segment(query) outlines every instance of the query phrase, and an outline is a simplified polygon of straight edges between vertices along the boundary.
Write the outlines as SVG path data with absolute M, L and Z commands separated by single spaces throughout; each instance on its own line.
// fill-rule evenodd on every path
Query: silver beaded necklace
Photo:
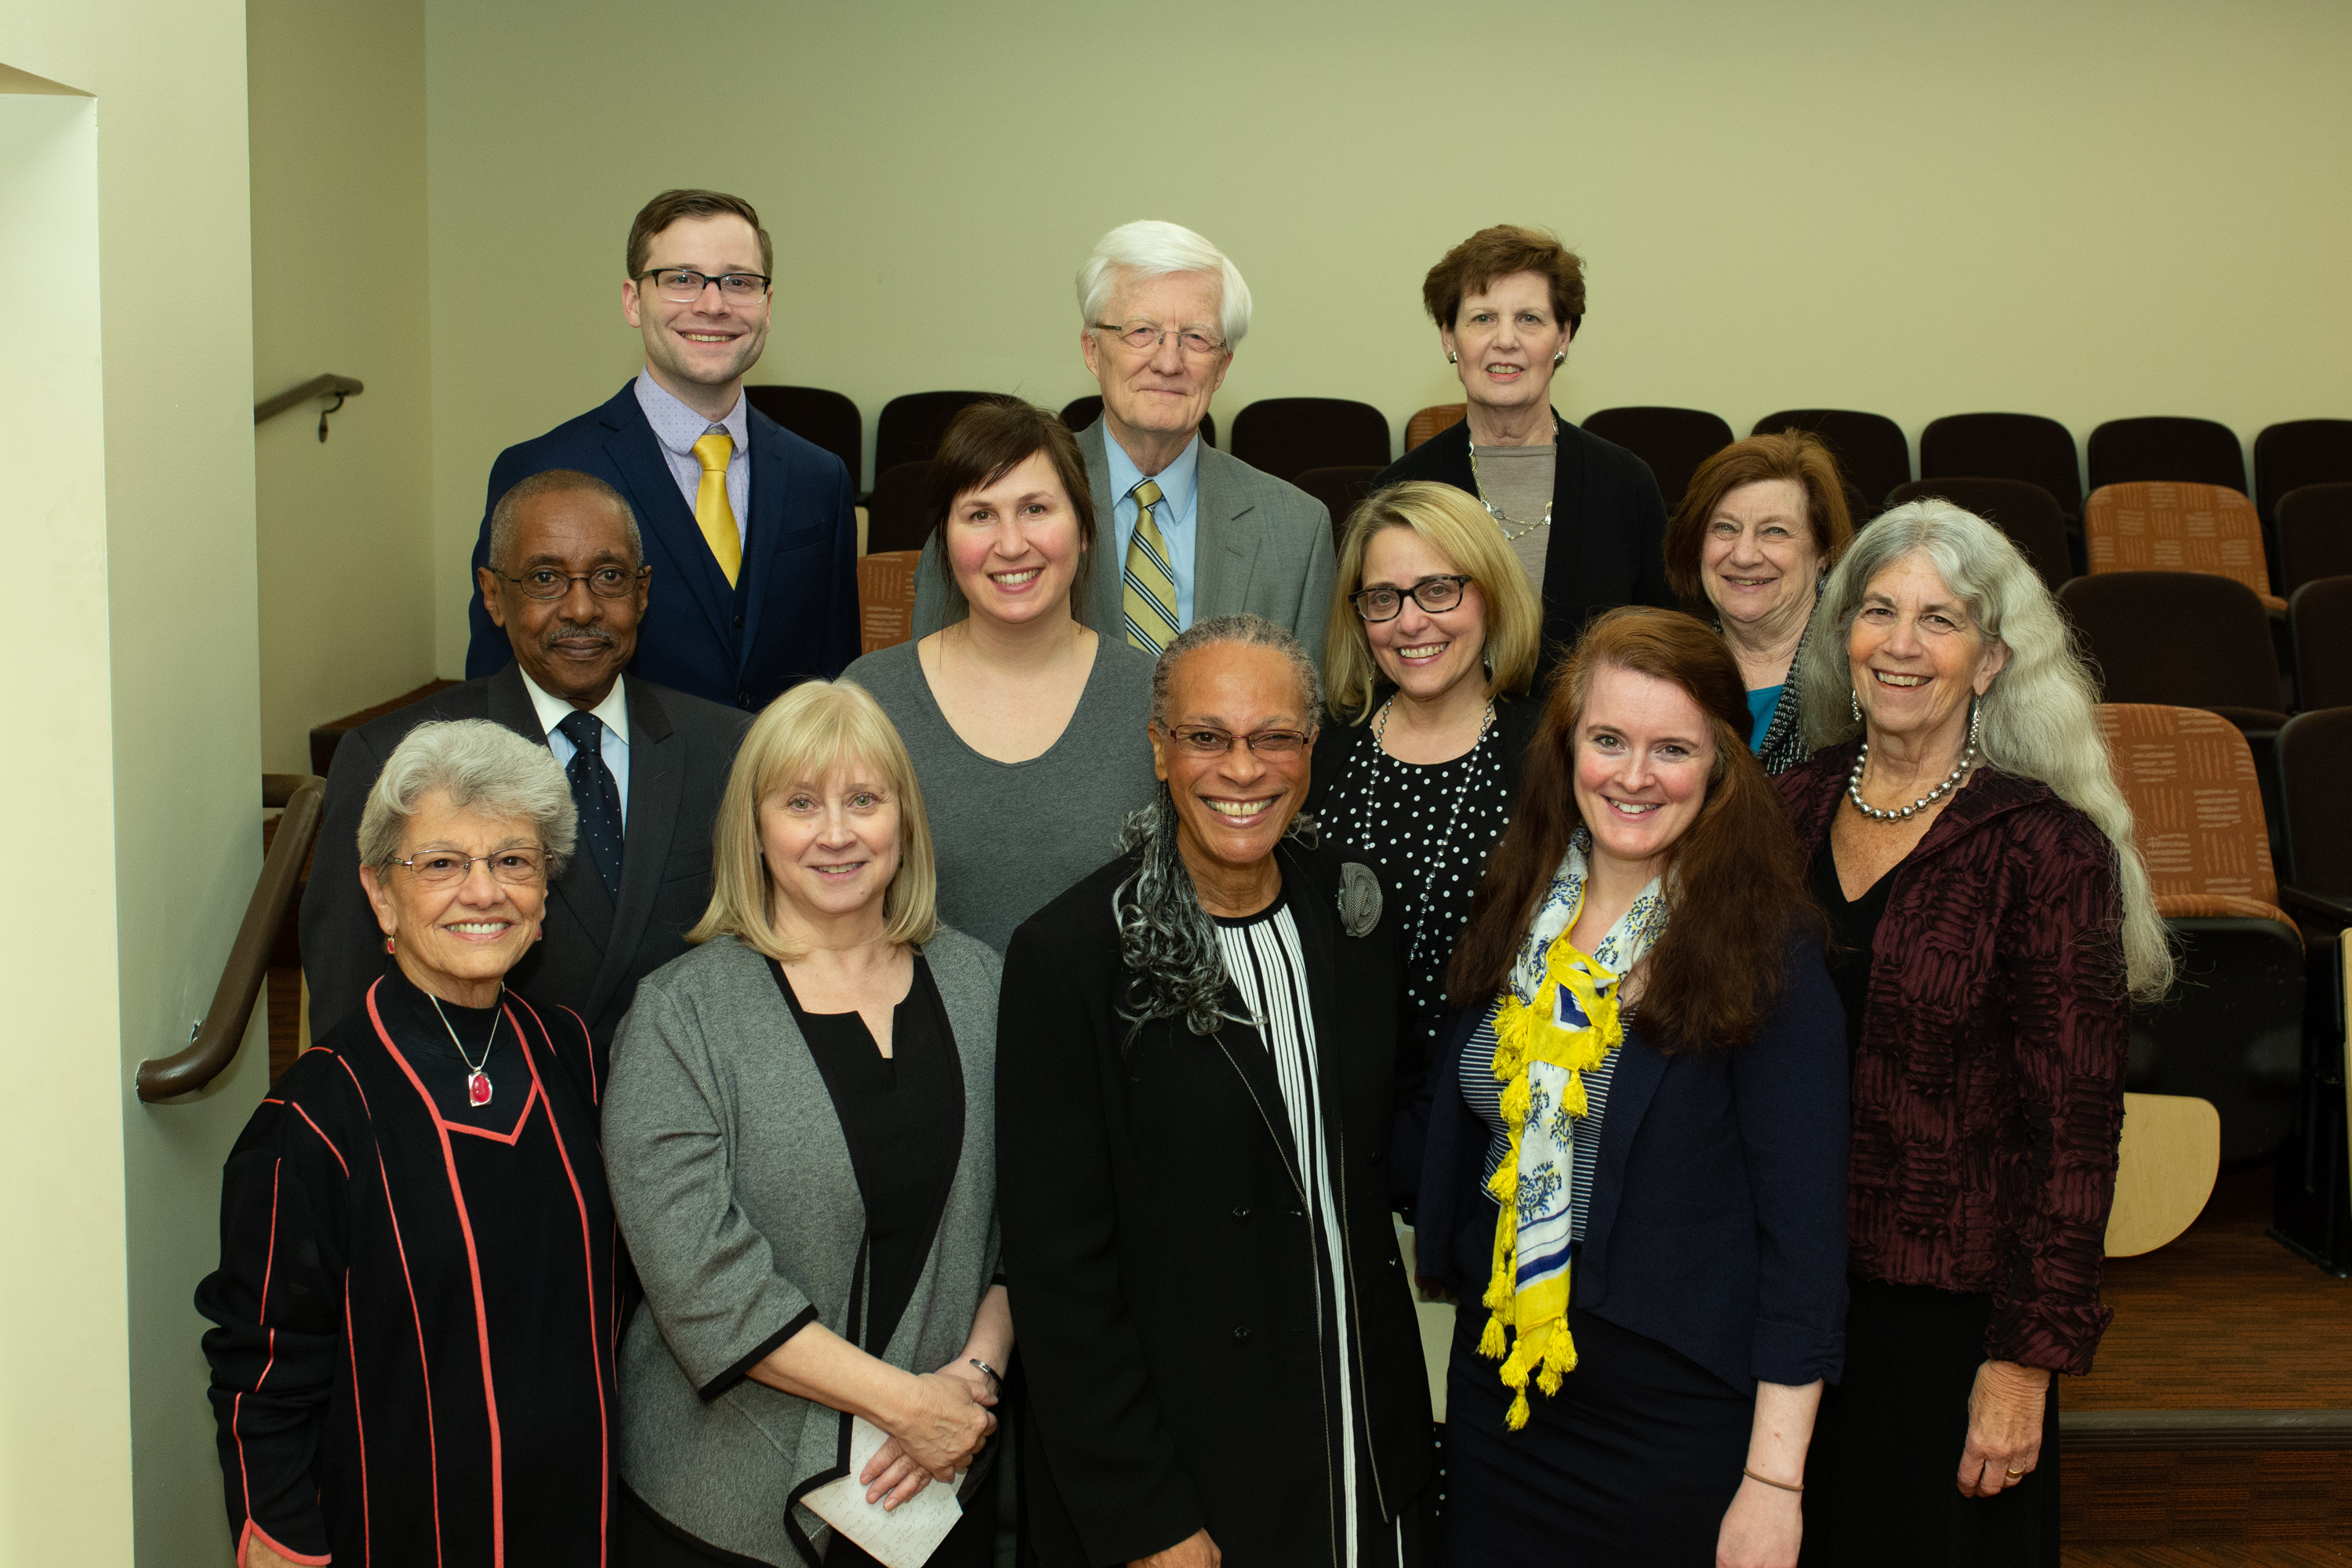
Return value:
M 1910 805 L 1885 811 L 1869 805 L 1861 795 L 1861 780 L 1867 762 L 1868 743 L 1864 738 L 1849 779 L 1848 796 L 1856 808 L 1874 822 L 1895 822 L 1910 818 L 1942 798 L 1958 784 L 1972 764 L 1978 751 L 1979 708 L 1972 700 L 1966 750 L 1956 766 L 1937 786 Z
M 1496 722 L 1496 705 L 1490 697 L 1486 704 L 1476 741 L 1460 761 L 1464 763 L 1462 776 L 1456 784 L 1444 831 L 1430 857 L 1423 888 L 1410 929 L 1406 965 L 1409 972 L 1415 963 L 1433 902 L 1434 880 L 1456 827 L 1472 778 L 1476 773 L 1476 761 Z M 1373 724 L 1374 754 L 1369 782 L 1370 797 L 1377 798 L 1382 758 L 1387 755 L 1384 744 L 1385 730 L 1394 700 L 1393 695 L 1382 706 Z

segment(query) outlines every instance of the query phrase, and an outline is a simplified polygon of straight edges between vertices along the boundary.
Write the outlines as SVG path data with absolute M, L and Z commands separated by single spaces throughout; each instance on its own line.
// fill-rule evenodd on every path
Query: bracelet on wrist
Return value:
M 1003 1385 L 1003 1376 L 992 1366 L 983 1360 L 977 1357 L 970 1357 L 967 1363 L 981 1371 L 989 1378 L 992 1391 L 1001 1394 Z
M 1743 1467 L 1743 1474 L 1748 1478 L 1772 1488 L 1795 1494 L 1801 1494 L 1805 1488 L 1801 1484 L 1791 1484 L 1777 1480 L 1759 1473 L 1750 1468 Z

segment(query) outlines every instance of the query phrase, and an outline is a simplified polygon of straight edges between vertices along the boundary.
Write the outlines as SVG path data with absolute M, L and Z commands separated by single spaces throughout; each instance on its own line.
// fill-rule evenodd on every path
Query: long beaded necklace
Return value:
M 437 1000 L 427 993 L 454 1046 L 469 1070 L 467 1083 L 467 1101 L 469 1108 L 479 1108 L 488 1104 L 492 1097 L 492 1085 L 484 1069 L 497 1034 L 502 1005 L 495 1003 L 492 1029 L 485 1043 L 479 1062 L 468 1056 Z M 503 989 L 501 985 L 500 999 L 502 1004 Z
M 1539 521 L 1517 525 L 1485 497 L 1478 475 L 1475 440 L 1467 442 L 1475 493 L 1481 505 L 1497 523 L 1507 542 L 1513 542 L 1540 528 L 1548 529 L 1552 522 L 1553 502 L 1551 498 L 1547 497 L 1543 517 Z
M 1456 828 L 1471 781 L 1477 770 L 1476 762 L 1496 723 L 1496 707 L 1492 698 L 1487 700 L 1476 741 L 1461 760 L 1464 770 L 1455 788 L 1444 831 L 1429 858 L 1422 895 L 1415 905 L 1406 957 L 1406 967 L 1409 973 L 1415 963 L 1433 905 L 1434 881 Z M 1382 706 L 1373 724 L 1373 758 L 1370 771 L 1369 798 L 1378 799 L 1381 759 L 1387 756 L 1384 744 L 1385 730 L 1395 700 L 1392 695 Z
M 1966 750 L 1956 767 L 1932 790 L 1908 805 L 1882 811 L 1868 805 L 1861 795 L 1861 780 L 1867 762 L 1868 743 L 1864 738 L 1849 779 L 1848 795 L 1855 807 L 1872 820 L 1885 823 L 1907 819 L 1928 807 L 1957 786 L 1972 764 L 1978 751 L 1978 708 L 1972 701 Z

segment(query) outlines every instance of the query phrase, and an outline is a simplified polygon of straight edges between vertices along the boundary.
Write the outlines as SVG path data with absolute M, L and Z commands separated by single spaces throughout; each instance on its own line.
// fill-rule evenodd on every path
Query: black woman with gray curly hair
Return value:
M 1370 1568 L 1422 1562 L 1421 1501 L 1430 1470 L 1429 1407 L 1415 1321 L 1389 1214 L 1385 1150 L 1397 1092 L 1396 937 L 1370 871 L 1319 847 L 1301 815 L 1323 698 L 1314 664 L 1289 631 L 1246 614 L 1198 622 L 1159 657 L 1150 726 L 1160 794 L 1129 822 L 1124 852 L 1020 926 L 1008 948 L 999 1018 L 999 1203 L 1007 1276 L 1020 1302 L 1033 1419 L 1024 1428 L 1024 1510 L 1042 1563 L 1211 1568 L 1225 1560 Z

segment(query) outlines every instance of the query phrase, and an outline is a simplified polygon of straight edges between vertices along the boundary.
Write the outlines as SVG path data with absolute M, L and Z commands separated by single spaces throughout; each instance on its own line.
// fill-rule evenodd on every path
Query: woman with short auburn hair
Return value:
M 1447 1563 L 1791 1564 L 1797 1560 L 1807 1446 L 1824 1381 L 1838 1377 L 1843 1352 L 1846 1089 L 1839 1018 L 1795 845 L 1769 780 L 1743 742 L 1747 713 L 1737 668 L 1718 637 L 1680 613 L 1628 606 L 1596 620 L 1553 683 L 1506 837 L 1491 858 L 1447 976 L 1454 1013 L 1417 1105 L 1427 1131 L 1416 1193 L 1418 1267 L 1460 1300 L 1448 1383 Z
M 1444 973 L 1489 852 L 1503 831 L 1541 702 L 1523 694 L 1537 668 L 1542 608 L 1508 548 L 1474 499 L 1448 485 L 1415 480 L 1377 490 L 1352 513 L 1341 543 L 1324 653 L 1331 714 L 1316 749 L 1308 808 L 1325 837 L 1374 868 L 1400 920 L 1404 959 L 1400 1068 L 1407 1083 L 1418 1082 L 1445 1010 Z M 1398 1150 L 1391 1173 L 1417 1169 L 1418 1144 Z
M 1449 485 L 1475 498 L 1521 566 L 1544 607 L 1540 663 L 1547 670 L 1594 614 L 1623 604 L 1672 605 L 1660 561 L 1665 509 L 1654 478 L 1641 458 L 1561 419 L 1550 405 L 1549 386 L 1585 314 L 1582 260 L 1547 231 L 1503 224 L 1481 230 L 1450 250 L 1423 279 L 1423 302 L 1466 396 L 1466 418 L 1405 454 L 1381 476 L 1380 484 L 1424 479 Z
M 701 945 L 646 979 L 615 1042 L 604 1131 L 614 1202 L 646 1295 L 622 1342 L 620 1559 L 651 1568 L 741 1563 L 860 1564 L 876 1561 L 805 1506 L 808 1491 L 846 1475 L 855 1416 L 888 1439 L 853 1479 L 869 1502 L 895 1508 L 932 1481 L 961 1480 L 962 1518 L 927 1562 L 969 1568 L 992 1561 L 994 1490 L 986 1443 L 1013 1337 L 993 1225 L 996 954 L 936 920 L 929 836 L 912 763 L 874 699 L 850 682 L 808 681 L 781 696 L 755 721 L 738 752 L 717 824 L 714 900 L 688 939 Z
M 951 424 L 927 474 L 935 549 L 923 570 L 938 572 L 951 620 L 938 632 L 861 657 L 844 674 L 871 690 L 926 778 L 938 850 L 940 917 L 1001 952 L 1016 925 L 1111 853 L 1125 816 L 1151 799 L 1153 782 L 1146 731 L 1152 658 L 1113 629 L 1106 636 L 1079 619 L 1095 554 L 1096 511 L 1076 440 L 1054 413 L 1013 398 L 992 398 L 963 409 Z
M 1784 773 L 1808 756 L 1799 689 L 1790 674 L 1801 654 L 1821 583 L 1854 538 L 1843 483 L 1832 453 L 1814 435 L 1793 429 L 1735 442 L 1708 458 L 1697 469 L 1665 535 L 1664 558 L 1667 579 L 1686 605 L 1709 605 L 1712 618 L 1739 663 L 1752 721 L 1747 741 L 1770 774 Z

